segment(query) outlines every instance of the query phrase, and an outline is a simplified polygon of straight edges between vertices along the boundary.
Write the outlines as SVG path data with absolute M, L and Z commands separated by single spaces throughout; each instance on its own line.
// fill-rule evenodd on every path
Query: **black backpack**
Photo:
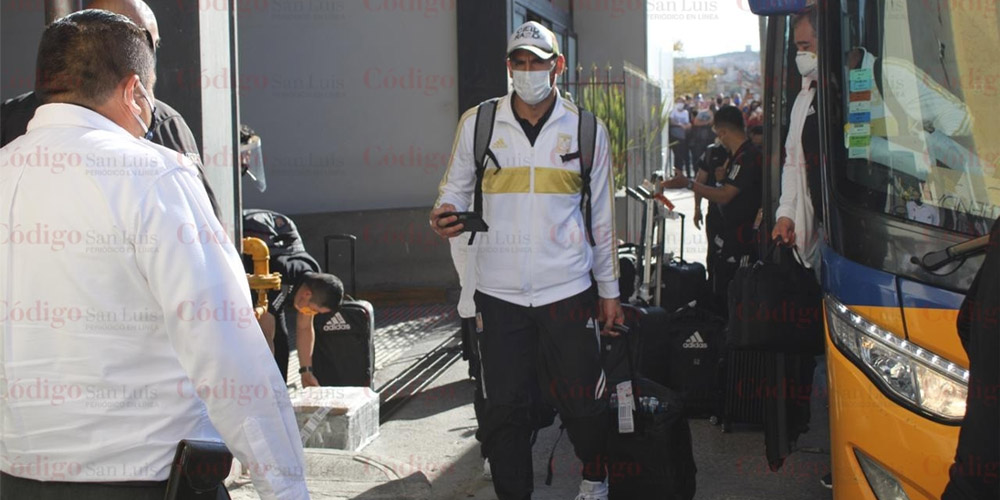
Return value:
M 591 246 L 595 245 L 592 228 L 591 187 L 591 176 L 596 145 L 597 123 L 596 116 L 588 110 L 579 107 L 578 152 L 566 154 L 560 156 L 563 163 L 580 158 L 582 187 L 581 209 L 584 214 L 588 240 Z M 482 102 L 478 107 L 474 135 L 474 155 L 476 170 L 476 179 L 473 211 L 481 217 L 483 198 L 482 185 L 488 159 L 492 160 L 499 173 L 501 166 L 495 155 L 489 148 L 495 123 L 496 110 L 500 97 Z M 475 236 L 473 231 L 468 244 L 473 244 Z
M 284 256 L 304 254 L 306 251 L 300 235 L 294 222 L 285 215 L 273 211 L 262 209 L 245 209 L 243 213 L 243 231 L 245 237 L 253 237 L 261 239 L 267 244 L 272 258 Z

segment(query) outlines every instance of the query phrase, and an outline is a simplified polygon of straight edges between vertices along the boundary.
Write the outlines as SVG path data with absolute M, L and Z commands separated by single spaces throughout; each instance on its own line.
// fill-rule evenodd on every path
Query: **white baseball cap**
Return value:
M 510 56 L 515 50 L 528 50 L 543 59 L 549 59 L 555 56 L 558 56 L 560 52 L 557 38 L 554 33 L 540 23 L 533 21 L 529 21 L 518 27 L 510 37 L 508 42 L 507 55 Z

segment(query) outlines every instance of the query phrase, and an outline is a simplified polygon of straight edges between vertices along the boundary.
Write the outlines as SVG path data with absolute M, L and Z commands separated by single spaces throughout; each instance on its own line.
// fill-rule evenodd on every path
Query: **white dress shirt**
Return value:
M 179 439 L 223 439 L 235 456 L 248 467 L 261 498 L 308 499 L 304 478 L 304 459 L 298 430 L 284 384 L 254 316 L 241 259 L 216 218 L 193 165 L 182 155 L 138 138 L 96 112 L 69 103 L 39 106 L 26 134 L 0 150 L 0 358 L 2 365 L 2 441 L 0 469 L 11 475 L 45 481 L 94 482 L 165 480 Z

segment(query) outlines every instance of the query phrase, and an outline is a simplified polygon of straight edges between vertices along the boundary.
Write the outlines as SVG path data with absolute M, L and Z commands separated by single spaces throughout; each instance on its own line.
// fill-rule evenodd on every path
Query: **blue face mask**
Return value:
M 155 107 L 140 84 L 137 88 L 139 88 L 143 98 L 145 99 L 149 107 L 151 114 L 151 121 L 147 127 L 139 115 L 132 114 L 139 123 L 145 132 L 143 137 L 147 140 L 152 140 L 158 122 Z

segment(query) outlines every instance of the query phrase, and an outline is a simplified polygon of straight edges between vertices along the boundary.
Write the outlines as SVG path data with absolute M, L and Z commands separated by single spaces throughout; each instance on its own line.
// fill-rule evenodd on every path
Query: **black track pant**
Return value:
M 531 452 L 531 436 L 535 427 L 534 402 L 540 393 L 543 400 L 557 409 L 577 455 L 583 463 L 583 478 L 601 482 L 605 477 L 605 448 L 609 426 L 607 401 L 610 388 L 606 388 L 600 356 L 599 329 L 587 324 L 596 314 L 596 292 L 592 289 L 575 296 L 545 306 L 533 307 L 520 306 L 477 292 L 475 298 L 479 319 L 477 323 L 485 399 L 485 415 L 480 420 L 477 436 L 490 463 L 495 491 L 499 500 L 529 499 L 533 490 L 533 470 Z

